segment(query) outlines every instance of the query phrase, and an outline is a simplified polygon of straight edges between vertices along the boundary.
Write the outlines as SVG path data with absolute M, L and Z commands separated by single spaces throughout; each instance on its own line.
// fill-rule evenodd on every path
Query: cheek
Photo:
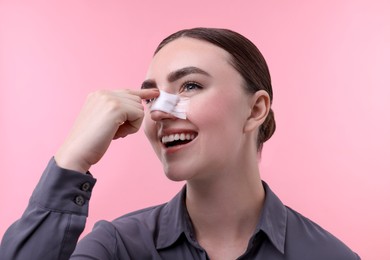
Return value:
M 151 142 L 155 140 L 156 138 L 156 126 L 155 121 L 153 121 L 150 117 L 150 116 L 149 112 L 145 112 L 144 123 L 144 130 L 145 134 L 149 140 Z
M 188 119 L 200 128 L 208 128 L 220 131 L 228 131 L 228 129 L 234 131 L 242 129 L 248 116 L 248 109 L 245 105 L 246 100 L 242 98 L 238 93 L 234 96 L 235 93 L 230 95 L 217 93 L 209 96 L 198 96 L 192 98 L 187 110 L 187 115 Z
M 221 125 L 228 119 L 231 112 L 229 106 L 229 101 L 225 99 L 219 99 L 217 98 L 213 99 L 193 98 L 190 103 L 187 109 L 187 116 L 189 120 L 199 127 L 211 127 L 209 126 L 215 127 L 221 123 Z

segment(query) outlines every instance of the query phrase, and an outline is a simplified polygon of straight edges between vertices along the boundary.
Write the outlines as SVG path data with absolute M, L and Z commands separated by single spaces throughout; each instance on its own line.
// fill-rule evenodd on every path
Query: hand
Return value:
M 103 156 L 107 150 L 112 140 L 121 137 L 137 132 L 141 126 L 144 115 L 144 108 L 142 104 L 142 99 L 150 99 L 159 96 L 159 91 L 155 89 L 131 90 L 126 90 L 104 91 L 98 91 L 90 94 L 66 140 L 55 155 L 56 162 L 60 167 L 86 173 L 92 165 L 97 163 Z

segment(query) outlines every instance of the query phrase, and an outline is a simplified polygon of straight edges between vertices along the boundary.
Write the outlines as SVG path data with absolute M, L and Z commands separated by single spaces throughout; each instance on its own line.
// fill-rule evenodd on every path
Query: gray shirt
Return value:
M 103 221 L 98 222 L 90 233 L 77 243 L 79 236 L 84 228 L 88 211 L 88 204 L 92 189 L 96 181 L 91 175 L 87 175 L 60 168 L 56 165 L 55 160 L 51 159 L 31 197 L 27 208 L 22 217 L 11 226 L 4 235 L 0 249 L 0 260 L 17 259 L 159 259 L 208 259 L 207 253 L 197 242 L 185 204 L 186 190 L 185 186 L 172 200 L 167 203 L 133 212 L 123 216 L 111 222 Z M 339 260 L 360 259 L 358 255 L 349 249 L 346 245 L 322 228 L 297 212 L 285 206 L 271 190 L 267 184 L 263 182 L 266 193 L 265 202 L 258 223 L 250 240 L 246 252 L 238 259 L 305 260 Z

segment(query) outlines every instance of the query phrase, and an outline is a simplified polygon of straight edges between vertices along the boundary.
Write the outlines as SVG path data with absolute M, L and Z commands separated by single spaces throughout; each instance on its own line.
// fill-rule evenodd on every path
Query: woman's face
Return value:
M 147 108 L 145 115 L 145 132 L 155 151 L 162 163 L 167 177 L 173 180 L 180 180 L 203 179 L 221 173 L 242 158 L 243 149 L 247 149 L 248 136 L 243 129 L 251 112 L 250 105 L 251 96 L 245 93 L 243 78 L 232 66 L 229 62 L 230 54 L 218 47 L 207 42 L 191 38 L 179 38 L 164 46 L 154 57 L 150 65 L 143 87 L 148 88 L 155 87 L 166 92 L 189 98 L 189 105 L 187 111 L 187 120 L 179 119 L 169 114 L 159 111 L 150 112 Z M 177 135 L 183 137 L 184 141 L 163 143 L 172 135 Z

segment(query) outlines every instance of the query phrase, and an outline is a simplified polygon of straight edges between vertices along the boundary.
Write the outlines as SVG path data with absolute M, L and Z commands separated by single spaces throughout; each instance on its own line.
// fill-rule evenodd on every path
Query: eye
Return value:
M 187 82 L 185 82 L 182 86 L 180 90 L 180 92 L 185 92 L 194 91 L 200 89 L 202 89 L 202 87 L 199 83 L 191 81 Z

